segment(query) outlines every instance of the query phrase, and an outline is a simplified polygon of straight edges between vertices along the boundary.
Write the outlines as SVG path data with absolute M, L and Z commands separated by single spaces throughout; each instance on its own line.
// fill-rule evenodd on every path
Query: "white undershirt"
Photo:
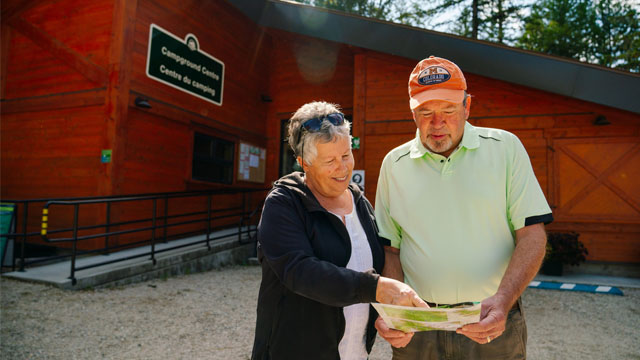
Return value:
M 361 303 L 344 307 L 343 310 L 345 318 L 345 332 L 339 344 L 339 352 L 341 360 L 366 360 L 368 356 L 365 343 L 366 331 L 369 315 L 369 303 Z M 353 206 L 351 213 L 344 216 L 344 222 L 351 241 L 351 256 L 346 267 L 348 269 L 361 272 L 373 268 L 373 262 L 371 250 L 366 234 L 359 220 L 352 193 L 351 195 Z M 342 220 L 342 216 L 332 213 L 337 216 Z

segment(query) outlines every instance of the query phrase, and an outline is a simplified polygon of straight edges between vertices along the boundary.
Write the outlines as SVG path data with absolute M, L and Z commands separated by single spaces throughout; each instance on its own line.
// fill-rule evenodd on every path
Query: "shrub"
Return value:
M 588 251 L 582 242 L 578 239 L 579 234 L 574 232 L 566 233 L 560 233 L 550 232 L 548 235 L 545 258 L 545 261 L 555 261 L 570 265 L 578 265 L 586 260 L 586 255 L 588 255 Z

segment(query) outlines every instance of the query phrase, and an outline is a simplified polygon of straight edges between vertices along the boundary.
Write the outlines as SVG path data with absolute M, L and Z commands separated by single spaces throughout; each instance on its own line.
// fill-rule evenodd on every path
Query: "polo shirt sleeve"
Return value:
M 513 230 L 517 230 L 526 226 L 542 223 L 547 224 L 553 221 L 552 213 L 535 175 L 528 155 L 520 140 L 515 135 L 509 134 L 512 136 L 510 160 L 510 167 L 507 174 L 508 178 L 507 185 L 507 201 L 509 221 Z
M 402 237 L 402 229 L 393 219 L 390 213 L 389 190 L 389 181 L 388 177 L 391 171 L 390 166 L 391 162 L 388 154 L 383 161 L 380 171 L 377 185 L 375 205 L 375 215 L 379 230 L 379 236 L 390 241 L 390 246 L 396 248 L 400 248 Z

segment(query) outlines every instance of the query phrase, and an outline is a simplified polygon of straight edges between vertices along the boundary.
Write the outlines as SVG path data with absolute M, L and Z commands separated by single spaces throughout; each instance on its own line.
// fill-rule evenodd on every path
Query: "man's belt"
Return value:
M 463 307 L 472 306 L 475 304 L 472 302 L 463 302 L 455 304 L 442 304 L 425 301 L 431 308 L 456 308 Z M 514 304 L 510 310 L 518 309 L 519 307 L 519 298 Z

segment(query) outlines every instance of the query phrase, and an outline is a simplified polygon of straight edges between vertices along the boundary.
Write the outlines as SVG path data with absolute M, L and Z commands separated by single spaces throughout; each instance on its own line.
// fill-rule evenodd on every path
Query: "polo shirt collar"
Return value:
M 477 129 L 467 121 L 465 124 L 465 128 L 463 138 L 461 142 L 460 146 L 464 147 L 467 149 L 473 149 L 478 148 L 480 144 L 479 139 L 479 135 Z
M 480 144 L 479 142 L 477 129 L 467 121 L 465 124 L 463 136 L 461 143 L 460 142 L 459 147 L 463 147 L 467 149 L 473 149 L 478 148 Z M 419 158 L 423 157 L 427 153 L 433 153 L 425 147 L 422 143 L 420 137 L 419 129 L 417 129 L 415 138 L 410 147 L 410 158 Z

